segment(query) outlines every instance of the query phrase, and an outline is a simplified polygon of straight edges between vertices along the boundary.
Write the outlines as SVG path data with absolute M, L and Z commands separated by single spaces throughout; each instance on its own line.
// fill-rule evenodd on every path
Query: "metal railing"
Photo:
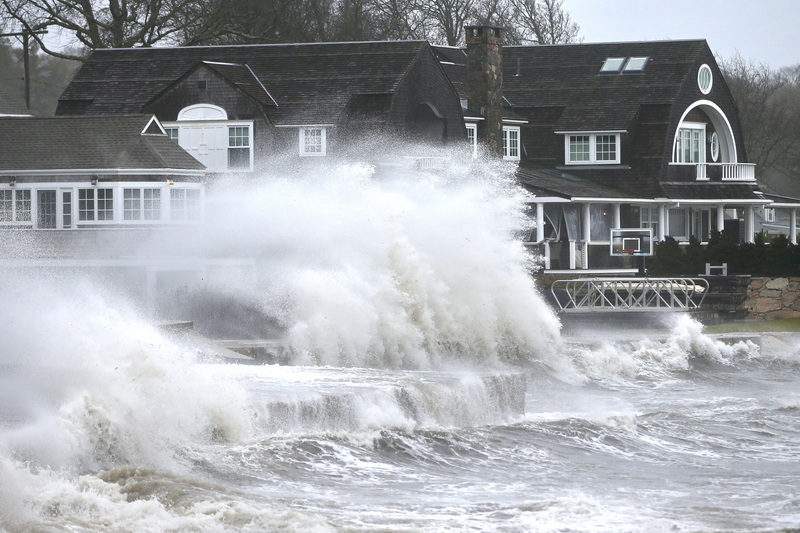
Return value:
M 581 278 L 569 280 L 556 280 L 551 286 L 551 292 L 561 312 L 567 313 L 586 312 L 657 311 L 690 310 L 699 309 L 708 291 L 708 283 L 705 279 L 681 278 Z

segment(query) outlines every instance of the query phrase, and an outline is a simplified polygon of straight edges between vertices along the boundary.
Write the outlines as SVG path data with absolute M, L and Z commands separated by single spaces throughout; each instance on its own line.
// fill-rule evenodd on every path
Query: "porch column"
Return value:
M 789 226 L 790 233 L 790 243 L 797 245 L 797 209 L 790 209 L 790 228 Z
M 613 206 L 613 228 L 621 228 L 621 212 L 619 203 L 615 203 Z
M 544 251 L 544 268 L 546 269 L 550 269 L 551 267 L 551 253 L 550 244 L 549 242 L 545 242 L 543 243 Z
M 591 204 L 587 203 L 582 205 L 582 233 L 583 241 L 586 243 L 590 242 L 591 238 L 591 225 L 590 212 Z
M 583 221 L 582 219 L 583 237 L 583 242 L 581 246 L 581 268 L 587 269 L 588 267 L 589 244 L 591 241 L 591 203 L 587 203 L 582 206 Z
M 754 243 L 755 227 L 755 223 L 754 208 L 752 205 L 748 205 L 745 210 L 745 242 L 750 243 Z
M 657 239 L 659 242 L 664 241 L 667 234 L 666 228 L 667 220 L 667 211 L 666 206 L 662 204 L 658 206 L 658 234 Z
M 541 244 L 544 240 L 544 207 L 542 203 L 536 203 L 536 242 Z
M 576 241 L 573 239 L 569 239 L 569 269 L 572 270 L 576 269 Z
M 716 215 L 716 222 L 717 230 L 721 233 L 724 229 L 724 205 L 721 204 L 717 206 Z

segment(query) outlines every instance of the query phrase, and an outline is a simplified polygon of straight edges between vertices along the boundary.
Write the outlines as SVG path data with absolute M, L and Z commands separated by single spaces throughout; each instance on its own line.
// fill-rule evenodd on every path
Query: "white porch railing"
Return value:
M 718 176 L 725 181 L 750 181 L 755 180 L 755 164 L 747 163 L 700 163 L 696 165 L 696 180 L 706 180 L 713 176 Z

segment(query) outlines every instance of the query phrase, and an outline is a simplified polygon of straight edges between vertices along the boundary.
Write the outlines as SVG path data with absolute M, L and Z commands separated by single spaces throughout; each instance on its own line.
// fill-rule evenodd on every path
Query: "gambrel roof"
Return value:
M 57 114 L 101 114 L 140 113 L 145 105 L 202 61 L 235 84 L 247 84 L 247 92 L 262 91 L 252 83 L 256 80 L 277 106 L 269 115 L 275 125 L 320 124 L 336 123 L 352 98 L 362 95 L 392 94 L 419 55 L 432 52 L 426 41 L 391 41 L 387 42 L 362 42 L 164 48 L 102 49 L 93 51 L 61 97 Z
M 607 131 L 628 129 L 641 105 L 674 105 L 685 83 L 695 75 L 694 67 L 701 53 L 709 49 L 705 40 L 684 40 L 611 43 L 525 46 L 508 46 L 504 48 L 504 96 L 515 108 L 560 107 L 564 110 L 556 126 L 556 131 Z M 608 58 L 635 58 L 649 58 L 641 71 L 601 73 L 601 67 Z
M 205 167 L 168 137 L 153 116 L 142 115 L 130 116 L 123 115 L 102 117 L 0 118 L 0 172 L 11 172 L 91 169 L 96 171 L 105 170 L 177 170 L 202 171 Z

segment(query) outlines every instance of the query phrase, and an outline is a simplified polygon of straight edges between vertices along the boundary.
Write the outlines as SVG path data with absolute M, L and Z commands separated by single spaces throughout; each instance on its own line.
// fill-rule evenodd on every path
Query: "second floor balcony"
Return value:
M 668 174 L 669 180 L 680 181 L 755 181 L 755 164 L 747 163 L 671 163 Z

